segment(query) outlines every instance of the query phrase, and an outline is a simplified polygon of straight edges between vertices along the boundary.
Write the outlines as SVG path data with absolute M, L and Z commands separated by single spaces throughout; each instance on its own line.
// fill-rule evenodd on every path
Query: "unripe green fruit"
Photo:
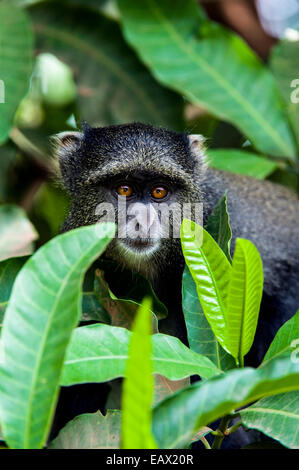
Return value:
M 71 69 L 52 54 L 48 53 L 43 53 L 38 56 L 36 65 L 35 76 L 36 77 L 40 95 L 43 101 L 49 104 L 59 106 L 63 106 L 68 104 L 75 100 L 77 94 L 77 90 L 73 78 Z

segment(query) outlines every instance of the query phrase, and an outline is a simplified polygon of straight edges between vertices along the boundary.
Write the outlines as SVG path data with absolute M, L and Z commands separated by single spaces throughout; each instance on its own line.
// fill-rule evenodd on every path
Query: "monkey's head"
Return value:
M 154 277 L 158 270 L 180 261 L 181 256 L 179 229 L 182 218 L 194 218 L 194 204 L 201 203 L 200 182 L 205 167 L 203 141 L 200 135 L 191 136 L 139 123 L 100 128 L 92 128 L 86 125 L 81 132 L 64 132 L 58 135 L 56 150 L 63 184 L 71 197 L 71 207 L 63 227 L 64 231 L 106 220 L 117 222 L 117 234 L 106 250 L 105 255 L 117 261 L 121 264 L 148 277 Z

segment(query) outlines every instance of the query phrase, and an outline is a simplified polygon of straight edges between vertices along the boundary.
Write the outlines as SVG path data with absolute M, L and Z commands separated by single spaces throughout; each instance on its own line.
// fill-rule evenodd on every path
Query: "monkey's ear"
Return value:
M 59 161 L 63 160 L 66 157 L 75 151 L 79 148 L 84 137 L 83 133 L 77 131 L 71 132 L 73 131 L 65 131 L 57 134 L 51 138 L 54 144 L 54 152 Z
M 57 178 L 67 190 L 72 191 L 74 184 L 74 178 L 78 171 L 76 152 L 82 143 L 84 138 L 84 134 L 80 132 L 76 132 L 66 131 L 67 132 L 62 132 L 51 137 L 51 139 L 53 146 L 54 166 Z
M 198 156 L 200 153 L 200 155 L 204 153 L 205 148 L 204 144 L 205 140 L 203 136 L 199 134 L 192 134 L 188 136 L 189 144 L 191 153 L 195 156 Z
M 195 163 L 195 167 L 194 171 L 199 175 L 197 176 L 202 176 L 204 173 L 208 164 L 207 161 L 205 150 L 206 150 L 205 143 L 205 139 L 202 135 L 198 134 L 193 134 L 188 136 L 189 146 L 191 155 L 193 158 Z

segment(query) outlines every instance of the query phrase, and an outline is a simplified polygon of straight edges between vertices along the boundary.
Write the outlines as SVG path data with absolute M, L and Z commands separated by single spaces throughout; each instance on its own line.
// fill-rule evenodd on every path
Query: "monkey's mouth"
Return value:
M 125 244 L 129 247 L 139 250 L 141 250 L 154 247 L 155 244 L 153 240 L 146 238 L 142 238 L 138 237 L 133 239 L 128 238 L 124 240 Z
M 131 253 L 134 257 L 137 256 L 145 256 L 147 257 L 154 253 L 159 247 L 159 241 L 154 239 L 137 237 L 139 238 L 129 238 L 123 239 L 119 241 L 121 246 L 125 249 L 127 254 Z

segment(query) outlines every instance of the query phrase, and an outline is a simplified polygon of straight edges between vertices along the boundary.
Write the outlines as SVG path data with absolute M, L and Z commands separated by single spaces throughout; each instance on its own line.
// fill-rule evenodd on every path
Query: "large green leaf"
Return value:
M 289 355 L 282 354 L 267 362 L 265 366 L 258 369 L 247 368 L 235 369 L 217 377 L 196 384 L 179 392 L 158 405 L 154 410 L 153 421 L 153 433 L 160 448 L 179 448 L 187 446 L 197 430 L 213 421 L 230 413 L 234 410 L 249 403 L 264 397 L 296 390 L 299 390 L 299 364 L 291 361 Z
M 263 291 L 263 272 L 262 261 L 258 251 L 252 242 L 248 240 L 237 238 L 236 241 L 228 290 L 226 316 L 227 338 L 227 345 L 231 353 L 237 360 L 239 364 L 243 364 L 243 359 L 250 349 L 254 340 L 258 319 L 259 312 Z
M 24 266 L 17 277 L 5 315 L 2 333 L 4 363 L 0 370 L 0 416 L 4 437 L 11 448 L 39 448 L 43 446 L 47 437 L 56 402 L 60 377 L 66 348 L 72 331 L 80 318 L 82 297 L 81 288 L 85 269 L 102 253 L 114 233 L 114 224 L 101 224 L 93 226 L 80 228 L 61 235 L 53 239 L 37 251 Z
M 204 229 L 193 222 L 184 219 L 182 224 L 181 237 L 182 246 L 184 257 L 193 278 L 196 284 L 198 296 L 205 315 L 215 335 L 223 348 L 229 353 L 226 343 L 226 333 L 225 306 L 227 295 L 227 290 L 230 276 L 231 266 L 226 256 L 209 233 Z
M 128 356 L 128 345 L 132 334 L 128 329 L 101 324 L 95 324 L 77 328 L 74 332 L 68 348 L 61 381 L 61 385 L 69 385 L 88 382 L 101 382 L 124 376 L 125 366 Z M 153 350 L 153 361 L 154 373 L 162 374 L 171 380 L 178 380 L 191 375 L 197 374 L 206 379 L 221 372 L 209 359 L 194 352 L 189 349 L 175 337 L 162 334 L 156 334 L 152 336 Z
M 220 345 L 215 336 L 207 320 L 200 303 L 198 297 L 195 283 L 187 266 L 186 266 L 183 274 L 182 289 L 182 303 L 188 338 L 189 345 L 192 350 L 208 358 L 220 369 L 224 371 L 235 367 L 235 361 L 232 356 L 225 351 Z
M 35 229 L 27 217 L 23 209 L 13 205 L 4 205 L 0 207 L 0 260 L 8 259 L 9 258 L 31 254 L 33 250 L 33 241 L 37 239 L 38 235 Z
M 130 340 L 128 354 L 129 356 L 126 363 L 125 378 L 122 390 L 122 410 L 121 433 L 122 449 L 150 449 L 157 448 L 151 432 L 153 395 L 154 385 L 152 356 L 150 299 L 145 298 L 137 313 L 136 317 L 133 324 L 132 333 Z
M 215 336 L 205 316 L 197 294 L 195 283 L 186 265 L 183 275 L 182 290 L 182 305 L 187 328 L 188 340 L 191 349 L 210 358 L 221 370 L 227 370 L 235 367 L 235 362 L 231 355 L 226 352 L 220 345 Z M 229 261 L 231 261 L 230 252 L 230 243 L 232 235 L 227 208 L 226 194 L 217 203 L 212 213 L 209 217 L 205 228 L 214 239 L 225 254 Z
M 173 89 L 178 90 L 193 103 L 201 105 L 214 114 L 235 124 L 252 142 L 257 149 L 274 156 L 295 158 L 296 148 L 290 128 L 282 108 L 282 104 L 272 74 L 258 59 L 240 37 L 218 25 L 212 23 L 205 18 L 196 0 L 188 0 L 183 3 L 179 0 L 146 0 L 139 2 L 132 0 L 118 0 L 125 37 L 138 52 L 142 59 L 160 81 Z
M 257 155 L 251 152 L 235 149 L 212 149 L 207 151 L 207 155 L 211 166 L 220 170 L 228 171 L 232 173 L 243 174 L 260 179 L 264 179 L 275 170 L 277 166 L 275 162 Z
M 37 39 L 37 50 L 53 53 L 72 68 L 78 87 L 78 95 L 81 118 L 92 124 L 101 125 L 107 125 L 138 121 L 164 126 L 174 127 L 181 126 L 181 117 L 182 101 L 179 96 L 160 86 L 151 76 L 144 66 L 140 63 L 135 55 L 125 44 L 118 25 L 96 13 L 81 9 L 63 7 L 60 2 L 58 8 L 56 4 L 39 5 L 31 10 Z
M 105 416 L 102 415 L 100 411 L 93 413 L 88 413 L 77 416 L 71 421 L 61 430 L 56 438 L 52 441 L 48 447 L 51 449 L 120 449 L 120 434 L 121 412 L 117 410 L 108 410 Z
M 279 441 L 286 446 L 292 448 L 299 449 L 299 435 L 298 431 L 299 425 L 299 391 L 295 391 L 265 398 L 240 411 L 243 423 L 248 427 L 257 429 L 271 437 Z
M 0 25 L 0 144 L 4 142 L 7 138 L 11 127 L 15 111 L 19 103 L 29 87 L 29 78 L 32 70 L 33 54 L 33 36 L 30 23 L 26 13 L 21 10 L 11 5 L 0 3 L 0 18 L 2 18 Z
M 299 100 L 299 86 L 298 67 L 299 45 L 299 41 L 291 41 L 287 39 L 281 41 L 272 49 L 269 63 L 287 107 L 290 119 L 294 129 L 298 144 L 299 144 L 299 108 L 298 104 Z
M 271 359 L 277 355 L 283 353 L 288 353 L 292 356 L 292 352 L 296 353 L 296 350 L 294 348 L 298 347 L 299 329 L 299 309 L 296 314 L 289 320 L 283 324 L 276 334 L 263 360 L 262 364 Z

